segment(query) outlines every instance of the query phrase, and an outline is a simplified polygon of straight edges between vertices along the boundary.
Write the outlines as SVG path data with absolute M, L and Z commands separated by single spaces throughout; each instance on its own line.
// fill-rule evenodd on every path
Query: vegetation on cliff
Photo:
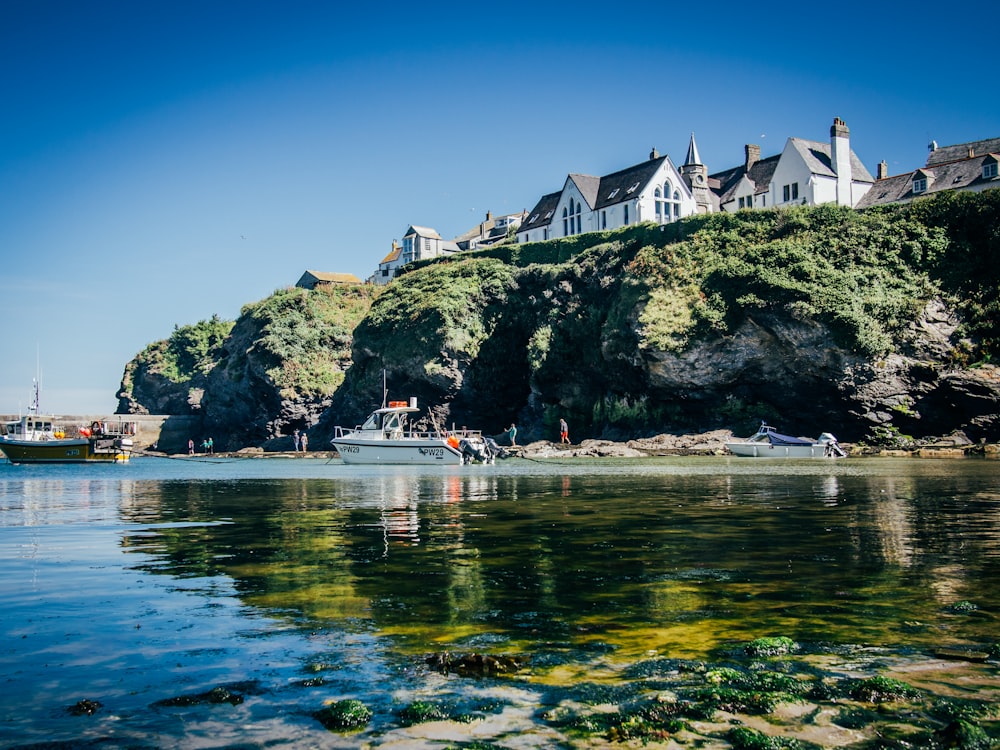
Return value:
M 350 363 L 354 329 L 367 313 L 376 294 L 373 288 L 353 285 L 341 286 L 329 285 L 312 290 L 295 287 L 279 290 L 264 300 L 244 306 L 240 315 L 253 323 L 256 334 L 247 355 L 259 357 L 269 379 L 284 398 L 332 395 L 343 381 L 345 371 Z
M 162 358 L 164 373 L 210 373 L 204 402 L 215 405 L 214 424 L 242 421 L 257 425 L 244 439 L 307 427 L 323 407 L 317 438 L 335 423 L 353 423 L 381 399 L 383 372 L 392 394 L 437 406 L 436 418 L 497 432 L 517 420 L 525 437 L 554 435 L 559 417 L 569 418 L 575 437 L 624 437 L 721 428 L 744 430 L 761 418 L 776 420 L 789 431 L 844 430 L 843 440 L 872 433 L 873 426 L 922 431 L 966 428 L 988 436 L 1000 426 L 995 385 L 948 377 L 973 365 L 988 365 L 1000 346 L 995 332 L 1000 319 L 1000 190 L 978 194 L 960 193 L 862 211 L 830 205 L 695 216 L 666 226 L 647 224 L 538 243 L 505 245 L 410 265 L 388 288 L 342 287 L 314 290 L 286 289 L 244 308 L 238 325 L 229 332 L 219 320 L 203 336 L 185 332 L 147 348 L 128 369 L 162 351 L 195 352 Z
M 745 429 L 761 418 L 772 418 L 806 431 L 818 421 L 859 436 L 866 421 L 920 417 L 919 398 L 908 393 L 889 393 L 880 404 L 859 389 L 880 377 L 885 360 L 913 347 L 914 328 L 930 304 L 939 299 L 959 320 L 943 361 L 928 366 L 939 374 L 949 367 L 988 361 L 996 354 L 997 296 L 997 219 L 1000 215 L 1000 190 L 977 195 L 965 193 L 861 212 L 833 205 L 695 216 L 667 226 L 644 225 L 527 245 L 508 245 L 410 266 L 390 287 L 357 331 L 354 363 L 345 392 L 334 398 L 335 411 L 358 411 L 380 392 L 374 378 L 387 370 L 391 391 L 449 405 L 448 416 L 498 431 L 512 419 L 526 423 L 528 434 L 551 435 L 560 416 L 570 417 L 578 435 L 622 437 L 657 431 L 686 431 L 724 426 Z M 905 373 L 885 390 L 908 388 Z

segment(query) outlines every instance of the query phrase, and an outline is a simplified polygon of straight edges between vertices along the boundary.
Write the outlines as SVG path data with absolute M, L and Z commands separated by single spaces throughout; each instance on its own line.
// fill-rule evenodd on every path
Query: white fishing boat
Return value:
M 387 405 L 373 411 L 362 425 L 351 428 L 336 426 L 331 441 L 346 464 L 422 464 L 459 465 L 472 462 L 493 463 L 497 457 L 503 455 L 503 450 L 491 438 L 485 437 L 478 431 L 462 430 L 450 432 L 440 430 L 424 431 L 410 429 L 409 416 L 419 411 L 414 397 L 407 401 L 390 401 Z
M 840 447 L 836 437 L 829 433 L 824 432 L 815 440 L 784 435 L 776 432 L 774 428 L 762 422 L 756 433 L 747 439 L 727 442 L 725 447 L 734 455 L 743 457 L 764 458 L 834 458 L 846 456 L 846 452 Z

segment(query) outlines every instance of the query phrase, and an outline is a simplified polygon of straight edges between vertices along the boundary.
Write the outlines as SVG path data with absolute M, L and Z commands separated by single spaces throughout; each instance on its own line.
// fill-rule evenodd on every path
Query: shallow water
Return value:
M 0 746 L 60 741 L 98 746 L 217 747 L 246 741 L 273 746 L 421 746 L 434 738 L 399 726 L 394 714 L 415 697 L 446 694 L 455 700 L 490 695 L 507 705 L 501 718 L 468 726 L 457 739 L 521 736 L 520 746 L 544 746 L 552 740 L 536 712 L 541 686 L 618 678 L 621 669 L 653 654 L 684 659 L 708 659 L 721 648 L 763 636 L 786 635 L 798 641 L 874 646 L 902 653 L 988 646 L 1000 640 L 1000 462 L 985 460 L 850 459 L 837 462 L 691 458 L 503 462 L 493 467 L 360 467 L 317 459 L 179 460 L 139 458 L 124 466 L 0 467 Z M 516 679 L 490 682 L 439 674 L 425 667 L 426 654 L 442 652 L 526 655 L 532 667 Z M 352 737 L 328 732 L 311 716 L 325 701 L 359 698 L 376 712 L 367 732 Z M 162 702 L 203 693 L 227 685 L 244 701 L 176 707 Z M 85 699 L 102 704 L 93 715 L 75 715 L 66 709 Z

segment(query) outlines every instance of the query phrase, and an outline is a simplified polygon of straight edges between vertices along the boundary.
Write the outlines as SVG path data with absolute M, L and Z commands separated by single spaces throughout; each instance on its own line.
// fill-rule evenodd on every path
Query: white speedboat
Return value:
M 491 463 L 504 452 L 492 439 L 482 436 L 479 431 L 460 430 L 452 433 L 445 431 L 416 431 L 409 428 L 409 415 L 418 412 L 415 397 L 408 401 L 393 401 L 371 413 L 362 425 L 352 428 L 336 427 L 331 441 L 346 464 L 428 464 L 459 465 L 476 461 Z
M 744 440 L 734 440 L 725 444 L 727 449 L 734 455 L 743 457 L 766 458 L 834 458 L 847 456 L 845 452 L 832 434 L 824 432 L 815 440 L 784 435 L 777 433 L 774 428 L 762 422 L 756 434 Z

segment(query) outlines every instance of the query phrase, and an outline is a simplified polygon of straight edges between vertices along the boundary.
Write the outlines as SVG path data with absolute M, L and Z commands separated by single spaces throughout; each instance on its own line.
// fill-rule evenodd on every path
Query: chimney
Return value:
M 928 148 L 929 152 L 933 153 L 934 152 L 938 149 L 938 145 L 936 141 L 932 140 L 928 145 Z
M 837 117 L 830 128 L 831 144 L 831 165 L 836 176 L 837 184 L 837 205 L 853 206 L 852 189 L 852 175 L 850 142 L 849 138 L 850 132 L 844 121 Z
M 746 144 L 745 147 L 745 169 L 748 173 L 752 167 L 760 160 L 760 145 Z
M 888 176 L 888 168 L 887 163 L 884 159 L 878 164 L 877 171 L 877 179 L 880 180 L 886 179 Z
M 654 146 L 651 150 L 649 157 L 650 160 L 654 160 L 658 158 L 659 154 Z

